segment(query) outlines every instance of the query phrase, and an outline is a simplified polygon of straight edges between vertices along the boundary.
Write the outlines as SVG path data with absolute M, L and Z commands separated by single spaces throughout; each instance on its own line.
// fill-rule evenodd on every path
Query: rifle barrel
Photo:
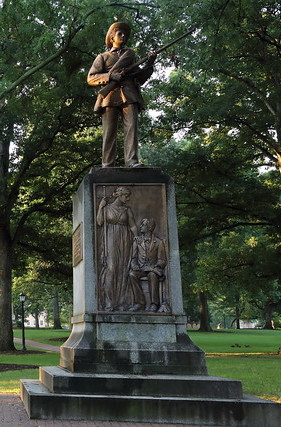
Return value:
M 165 50 L 182 39 L 186 37 L 194 32 L 196 28 L 194 27 L 176 39 L 172 41 L 166 45 L 161 47 L 161 48 L 155 50 L 155 53 L 158 54 Z M 149 56 L 145 56 L 147 57 L 142 58 L 138 61 L 127 68 L 126 73 L 128 73 L 135 68 L 144 63 L 148 60 Z
M 195 31 L 195 28 L 193 28 L 187 32 L 183 34 L 179 37 L 176 39 L 172 41 L 166 45 L 156 50 L 156 52 L 157 54 L 161 52 L 171 46 L 179 41 L 184 38 L 191 34 Z

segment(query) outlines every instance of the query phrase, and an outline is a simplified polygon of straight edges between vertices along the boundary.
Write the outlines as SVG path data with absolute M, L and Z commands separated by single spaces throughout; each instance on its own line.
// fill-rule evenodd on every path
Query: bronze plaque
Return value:
M 81 222 L 75 230 L 72 237 L 73 260 L 73 265 L 74 267 L 78 265 L 83 259 L 83 233 L 82 224 Z
M 94 183 L 96 254 L 96 260 L 98 280 L 99 309 L 103 311 L 142 311 L 147 313 L 156 312 L 169 312 L 168 255 L 168 243 L 166 193 L 165 184 L 125 184 L 120 183 L 102 185 Z

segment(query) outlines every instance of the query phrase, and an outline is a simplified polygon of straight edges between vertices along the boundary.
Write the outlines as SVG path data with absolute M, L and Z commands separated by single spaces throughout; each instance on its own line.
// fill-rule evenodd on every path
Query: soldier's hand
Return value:
M 151 51 L 150 53 L 149 51 L 147 64 L 149 65 L 153 65 L 156 59 L 157 55 L 156 51 Z
M 121 81 L 123 77 L 123 73 L 112 73 L 110 76 L 110 80 L 117 81 L 115 82 L 119 82 Z

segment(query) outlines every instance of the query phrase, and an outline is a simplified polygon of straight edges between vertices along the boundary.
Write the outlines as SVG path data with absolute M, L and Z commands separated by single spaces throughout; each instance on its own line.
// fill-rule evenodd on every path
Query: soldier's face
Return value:
M 113 46 L 115 47 L 119 47 L 123 45 L 126 41 L 126 37 L 125 32 L 119 29 L 116 29 L 115 33 L 112 39 L 113 41 Z

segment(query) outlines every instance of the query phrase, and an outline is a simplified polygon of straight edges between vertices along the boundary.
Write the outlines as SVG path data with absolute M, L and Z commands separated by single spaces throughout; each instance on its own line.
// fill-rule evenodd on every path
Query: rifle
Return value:
M 179 41 L 191 34 L 195 31 L 195 27 L 191 29 L 176 39 L 158 49 L 154 51 L 156 57 L 156 55 L 157 55 Z M 104 98 L 113 90 L 120 85 L 118 84 L 120 83 L 112 80 L 105 86 L 100 90 L 98 94 L 102 96 Z M 141 65 L 146 62 L 150 59 L 150 55 L 146 56 L 130 66 L 123 71 L 123 73 L 124 77 L 129 74 L 136 69 Z

